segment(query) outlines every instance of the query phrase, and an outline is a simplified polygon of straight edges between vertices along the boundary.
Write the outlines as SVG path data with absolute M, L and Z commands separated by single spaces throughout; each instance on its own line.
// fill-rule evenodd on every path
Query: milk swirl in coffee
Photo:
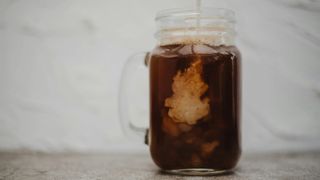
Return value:
M 240 75 L 239 77 L 240 56 L 238 50 L 233 46 L 212 46 L 205 44 L 191 44 L 179 44 L 159 46 L 153 52 L 150 63 L 151 101 L 151 149 L 152 157 L 159 166 L 165 169 L 197 168 L 204 167 L 218 169 L 228 169 L 234 167 L 240 155 L 239 128 L 240 105 L 239 102 L 239 86 Z

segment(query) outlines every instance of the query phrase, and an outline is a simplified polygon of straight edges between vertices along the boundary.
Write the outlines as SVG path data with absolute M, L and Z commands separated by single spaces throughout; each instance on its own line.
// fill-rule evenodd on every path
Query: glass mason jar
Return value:
M 157 27 L 156 37 L 158 42 L 157 46 L 145 56 L 146 63 L 149 68 L 150 90 L 150 120 L 148 140 L 152 159 L 164 172 L 189 175 L 204 175 L 222 173 L 233 169 L 236 165 L 241 154 L 240 127 L 241 86 L 240 67 L 241 56 L 239 51 L 235 45 L 234 14 L 231 10 L 224 9 L 204 8 L 199 11 L 183 9 L 168 10 L 158 13 L 156 17 Z M 140 130 L 129 122 L 130 117 L 125 117 L 125 110 L 120 112 L 126 130 L 132 128 Z M 121 96 L 120 101 L 121 109 L 125 108 L 126 96 Z M 125 71 L 133 71 L 129 62 L 125 67 Z M 122 89 L 126 88 L 124 84 L 126 74 L 122 79 Z

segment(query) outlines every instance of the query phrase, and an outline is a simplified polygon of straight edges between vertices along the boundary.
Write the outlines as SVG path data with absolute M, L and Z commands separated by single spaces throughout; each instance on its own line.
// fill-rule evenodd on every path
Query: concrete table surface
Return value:
M 228 175 L 205 177 L 195 177 L 177 176 L 162 174 L 153 163 L 148 154 L 144 153 L 124 153 L 88 154 L 57 154 L 29 153 L 3 153 L 0 153 L 0 180 L 76 180 L 93 179 L 97 180 L 102 179 L 135 179 L 139 180 L 162 179 L 209 179 L 226 180 L 230 179 L 235 180 L 242 179 L 248 180 L 252 179 L 256 180 L 263 179 L 315 179 L 320 180 L 320 152 L 298 153 L 266 153 L 244 154 L 241 159 L 239 164 L 234 173 Z

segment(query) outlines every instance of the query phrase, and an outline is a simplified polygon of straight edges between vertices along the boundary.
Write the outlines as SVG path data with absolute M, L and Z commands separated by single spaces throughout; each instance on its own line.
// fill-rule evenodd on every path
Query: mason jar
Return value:
M 150 93 L 150 119 L 148 139 L 151 156 L 155 164 L 164 171 L 169 173 L 189 175 L 203 175 L 223 173 L 232 170 L 238 162 L 241 152 L 240 128 L 241 108 L 241 55 L 235 44 L 235 15 L 231 10 L 210 8 L 203 8 L 199 10 L 178 9 L 161 11 L 156 16 L 157 30 L 155 34 L 158 43 L 152 51 L 143 56 L 149 69 Z

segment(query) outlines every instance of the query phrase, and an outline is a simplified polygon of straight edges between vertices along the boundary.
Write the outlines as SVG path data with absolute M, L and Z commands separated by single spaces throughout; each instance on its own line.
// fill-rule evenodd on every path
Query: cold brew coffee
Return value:
M 165 170 L 193 168 L 208 168 L 218 170 L 225 170 L 234 168 L 240 156 L 240 56 L 238 49 L 234 46 L 226 46 L 222 45 L 216 46 L 203 43 L 180 43 L 176 44 L 171 44 L 161 45 L 155 48 L 151 54 L 149 63 L 150 71 L 151 112 L 150 125 L 150 149 L 153 160 L 159 167 Z

